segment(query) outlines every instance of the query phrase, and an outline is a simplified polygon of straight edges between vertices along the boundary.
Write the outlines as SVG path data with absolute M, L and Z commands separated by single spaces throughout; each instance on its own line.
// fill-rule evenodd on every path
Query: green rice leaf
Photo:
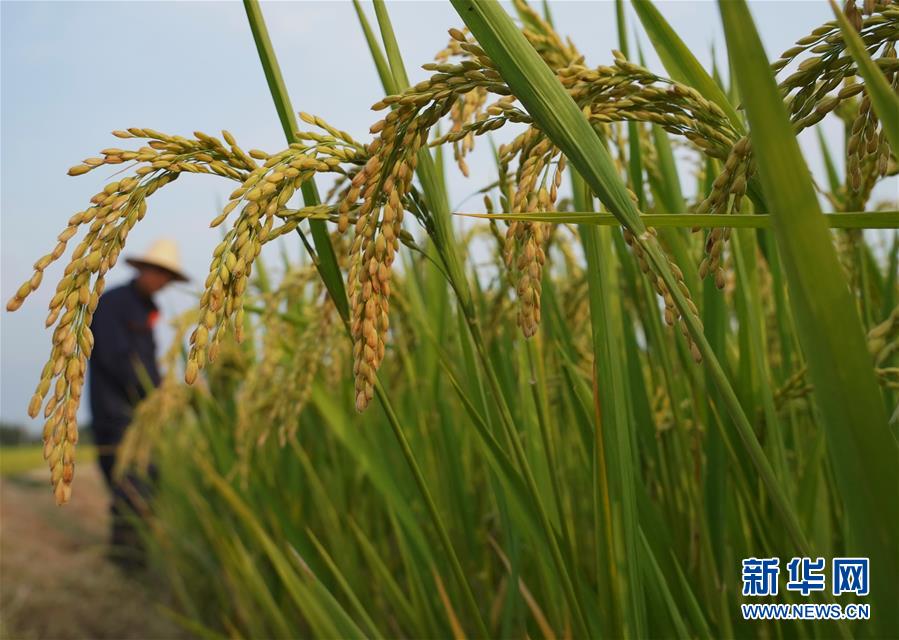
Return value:
M 671 213 L 673 214 L 642 214 L 638 216 L 645 226 L 657 228 L 713 228 L 720 227 L 765 229 L 773 227 L 773 214 L 760 214 L 739 216 L 715 214 Z M 567 211 L 565 212 L 530 212 L 518 213 L 506 212 L 489 214 L 481 213 L 455 213 L 459 216 L 484 219 L 509 220 L 556 223 L 589 224 L 604 226 L 620 226 L 620 220 L 612 214 L 583 211 Z M 822 214 L 826 226 L 837 229 L 899 229 L 899 211 L 878 211 L 876 212 L 847 212 Z
M 838 259 L 809 174 L 745 0 L 719 1 L 728 45 L 749 120 L 763 188 L 773 210 L 774 231 L 789 289 L 789 296 L 828 441 L 832 465 L 848 519 L 850 553 L 870 557 L 873 566 L 881 567 L 879 576 L 872 572 L 872 598 L 880 601 L 878 618 L 872 621 L 885 636 L 899 633 L 899 618 L 896 607 L 888 602 L 894 576 L 899 574 L 895 523 L 899 521 L 899 501 L 887 499 L 872 487 L 899 489 L 899 447 L 889 431 L 883 401 L 877 385 L 863 330 Z
M 683 317 L 687 330 L 697 346 L 716 386 L 720 389 L 749 455 L 769 492 L 789 534 L 798 548 L 807 550 L 807 543 L 794 508 L 775 476 L 740 402 L 703 333 L 699 320 L 694 316 L 670 269 L 669 263 L 658 243 L 649 241 L 643 222 L 620 177 L 609 153 L 575 103 L 496 0 L 451 0 L 456 10 L 500 71 L 504 79 L 540 127 L 565 154 L 593 191 L 620 221 L 629 228 L 643 245 L 648 260 L 666 285 Z
M 672 79 L 692 87 L 698 91 L 707 99 L 718 105 L 728 117 L 737 132 L 744 131 L 742 120 L 722 90 L 708 73 L 650 0 L 634 0 L 632 4 L 655 49 Z
M 611 243 L 612 230 L 584 226 L 579 228 L 588 269 L 594 276 L 588 280 L 588 297 L 593 343 L 597 392 L 594 401 L 602 410 L 598 414 L 594 428 L 596 441 L 594 445 L 596 493 L 594 503 L 608 505 L 609 513 L 595 519 L 598 526 L 601 522 L 608 529 L 610 569 L 617 615 L 624 625 L 625 635 L 646 636 L 644 593 L 638 559 L 642 556 L 638 541 L 639 526 L 635 490 L 638 475 L 635 468 L 637 459 L 628 425 L 628 393 L 625 377 L 618 374 L 627 368 L 623 348 L 623 323 L 620 314 L 618 275 Z M 579 206 L 591 206 L 592 197 L 581 178 L 574 181 L 575 201 Z
M 395 88 L 391 71 L 380 45 L 374 35 L 369 22 L 359 1 L 360 0 L 353 0 L 353 5 L 371 55 L 380 79 L 385 89 L 388 93 L 395 93 Z
M 887 81 L 877 64 L 872 60 L 860 36 L 834 1 L 829 0 L 840 27 L 848 51 L 856 63 L 858 72 L 865 81 L 867 94 L 875 111 L 881 122 L 894 153 L 899 149 L 899 97 Z
M 636 233 L 641 233 L 644 229 L 624 184 L 620 179 L 610 154 L 553 73 L 543 62 L 496 0 L 477 2 L 469 0 L 452 0 L 454 7 L 485 50 L 496 63 L 508 85 L 547 135 L 562 149 L 600 199 L 620 221 Z

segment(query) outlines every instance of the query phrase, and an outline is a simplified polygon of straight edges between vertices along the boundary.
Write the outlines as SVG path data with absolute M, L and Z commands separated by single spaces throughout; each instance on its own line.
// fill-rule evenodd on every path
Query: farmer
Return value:
M 156 359 L 154 329 L 159 313 L 152 296 L 173 281 L 187 281 L 187 277 L 182 273 L 177 246 L 172 240 L 161 239 L 152 244 L 144 256 L 127 259 L 127 263 L 137 270 L 136 277 L 127 284 L 107 291 L 101 296 L 91 326 L 95 342 L 89 362 L 89 397 L 99 464 L 112 496 L 111 513 L 112 525 L 111 540 L 113 559 L 125 564 L 142 562 L 140 543 L 132 522 L 133 516 L 145 514 L 150 488 L 148 483 L 132 475 L 115 476 L 116 450 L 129 425 L 134 407 L 160 380 Z

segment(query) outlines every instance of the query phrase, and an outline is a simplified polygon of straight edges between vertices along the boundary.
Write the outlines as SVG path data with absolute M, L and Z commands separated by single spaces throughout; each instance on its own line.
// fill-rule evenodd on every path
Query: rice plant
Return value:
M 246 0 L 247 16 L 288 142 L 284 150 L 244 150 L 230 134 L 183 137 L 140 127 L 113 132 L 138 148 L 109 148 L 71 168 L 71 176 L 122 163 L 128 168 L 76 214 L 7 306 L 14 311 L 83 230 L 50 307 L 53 347 L 28 411 L 45 414 L 45 453 L 57 502 L 69 500 L 74 472 L 75 417 L 92 342 L 90 320 L 106 278 L 154 192 L 188 172 L 233 179 L 237 187 L 210 226 L 225 227 L 196 310 L 178 322 L 190 350 L 172 349 L 165 381 L 139 408 L 124 449 L 135 467 L 154 459 L 162 478 L 147 532 L 157 566 L 173 585 L 182 621 L 201 636 L 267 637 L 524 637 L 896 636 L 899 632 L 895 576 L 899 575 L 899 451 L 895 430 L 899 384 L 899 235 L 865 234 L 862 229 L 899 227 L 897 204 L 870 201 L 881 180 L 896 181 L 899 140 L 899 5 L 853 1 L 773 61 L 768 60 L 743 0 L 720 1 L 733 83 L 705 70 L 649 0 L 633 3 L 668 76 L 653 72 L 629 57 L 620 5 L 620 40 L 605 64 L 591 66 L 544 12 L 515 0 L 516 21 L 494 0 L 451 0 L 461 19 L 420 84 L 410 85 L 384 2 L 374 2 L 380 38 L 356 6 L 384 92 L 368 141 L 357 140 L 319 115 L 294 114 L 257 2 Z M 741 558 L 870 557 L 872 620 L 858 622 L 748 622 L 741 617 Z M 471 213 L 463 234 L 454 225 L 444 186 L 445 157 L 467 175 L 467 154 L 493 151 L 496 174 L 469 176 L 484 193 L 485 213 Z M 828 117 L 845 123 L 846 175 L 829 166 L 828 185 L 814 185 L 795 137 Z M 303 243 L 309 258 L 277 269 L 260 257 L 263 245 L 278 239 Z M 671 149 L 675 144 L 688 151 L 697 168 L 694 193 L 684 194 Z M 824 591 L 805 598 L 787 590 L 780 602 L 846 603 Z M 490 133 L 514 127 L 510 142 L 493 148 Z M 330 178 L 329 193 L 320 198 L 315 179 Z

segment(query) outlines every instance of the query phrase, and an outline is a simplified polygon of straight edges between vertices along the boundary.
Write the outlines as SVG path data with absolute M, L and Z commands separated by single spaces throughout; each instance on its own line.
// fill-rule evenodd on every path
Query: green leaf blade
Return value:
M 838 22 L 848 51 L 856 62 L 859 75 L 865 80 L 867 93 L 876 112 L 882 123 L 883 129 L 895 154 L 899 147 L 899 97 L 889 84 L 877 65 L 871 58 L 860 36 L 834 1 L 829 0 Z
M 714 102 L 725 112 L 736 131 L 743 133 L 742 120 L 727 97 L 715 81 L 706 71 L 683 41 L 650 0 L 634 0 L 632 4 L 655 49 L 672 79 L 692 87 L 698 91 L 706 98 Z
M 880 499 L 873 486 L 894 492 L 899 485 L 899 450 L 887 426 L 887 419 L 864 338 L 864 332 L 840 266 L 806 166 L 745 0 L 719 1 L 728 44 L 749 119 L 762 184 L 773 211 L 774 230 L 788 282 L 790 299 L 829 445 L 833 467 L 849 521 L 848 552 L 869 557 L 882 573 L 871 593 L 879 600 L 877 626 L 884 635 L 895 635 L 899 630 L 897 610 L 887 602 L 895 586 L 889 583 L 899 570 L 894 524 L 899 521 L 899 501 Z

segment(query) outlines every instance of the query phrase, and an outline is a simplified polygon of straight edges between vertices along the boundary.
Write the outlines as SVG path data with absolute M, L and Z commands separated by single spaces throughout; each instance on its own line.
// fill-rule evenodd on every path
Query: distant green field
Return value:
M 18 475 L 36 469 L 42 468 L 46 465 L 43 459 L 41 445 L 21 445 L 19 446 L 6 446 L 0 447 L 0 476 L 4 477 Z M 94 447 L 89 445 L 85 445 L 78 448 L 78 456 L 79 462 L 94 461 L 96 454 Z

